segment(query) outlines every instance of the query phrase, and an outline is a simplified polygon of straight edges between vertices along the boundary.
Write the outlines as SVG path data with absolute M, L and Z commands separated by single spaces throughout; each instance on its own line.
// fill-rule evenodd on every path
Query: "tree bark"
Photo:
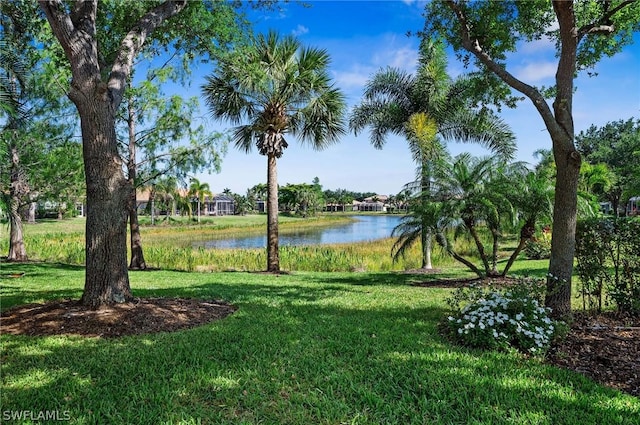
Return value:
M 571 315 L 571 282 L 575 249 L 575 238 L 577 214 L 577 192 L 581 157 L 575 147 L 574 140 L 575 133 L 572 114 L 572 105 L 577 55 L 578 35 L 573 2 L 554 1 L 553 6 L 559 25 L 561 48 L 556 76 L 556 95 L 553 105 L 555 125 L 551 127 L 547 126 L 552 140 L 554 158 L 557 170 L 553 215 L 552 242 L 545 305 L 552 309 L 553 316 L 557 318 Z
M 554 154 L 557 167 L 557 173 L 553 213 L 553 219 L 551 253 L 545 300 L 545 305 L 552 309 L 553 317 L 560 318 L 570 315 L 571 311 L 571 281 L 575 248 L 575 237 L 577 214 L 577 190 L 580 166 L 580 154 L 570 144 L 564 143 L 567 147 L 558 146 L 554 138 Z
M 132 187 L 124 175 L 122 161 L 118 153 L 115 126 L 116 112 L 121 102 L 128 79 L 131 75 L 134 59 L 141 50 L 148 36 L 166 20 L 183 10 L 187 1 L 166 1 L 149 10 L 133 25 L 122 41 L 112 64 L 101 67 L 96 24 L 98 2 L 89 0 L 66 5 L 60 0 L 40 0 L 39 4 L 45 14 L 53 33 L 60 43 L 71 67 L 72 79 L 68 96 L 76 106 L 80 117 L 83 143 L 83 153 L 87 191 L 86 252 L 86 267 L 84 291 L 81 300 L 81 304 L 95 308 L 107 304 L 124 302 L 132 298 L 127 268 L 126 226 Z M 108 72 L 108 77 L 103 81 L 104 70 Z
M 127 105 L 128 115 L 127 119 L 128 123 L 128 132 L 129 142 L 128 144 L 129 154 L 127 166 L 128 172 L 128 179 L 131 190 L 129 205 L 130 246 L 131 254 L 129 269 L 138 270 L 146 270 L 146 264 L 143 251 L 137 208 L 136 185 L 137 170 L 136 155 L 136 141 L 135 132 L 136 112 L 132 101 L 130 98 Z
M 98 99 L 82 96 L 72 96 L 80 113 L 83 138 L 83 150 L 87 189 L 86 254 L 86 264 L 85 285 L 81 303 L 94 308 L 104 304 L 121 303 L 132 299 L 127 269 L 127 252 L 126 227 L 132 188 L 123 173 L 121 159 L 117 151 L 114 110 L 110 106 L 108 99 Z
M 268 190 L 267 199 L 267 271 L 277 273 L 280 271 L 279 260 L 279 246 L 278 223 L 278 190 L 276 156 L 273 154 L 267 154 L 267 186 Z
M 7 261 L 21 262 L 28 261 L 23 235 L 23 224 L 20 212 L 21 198 L 28 193 L 28 187 L 23 173 L 20 167 L 20 157 L 17 147 L 11 143 L 9 150 L 11 164 L 10 171 L 10 181 L 8 197 L 8 211 L 10 226 L 9 251 Z
M 18 210 L 19 202 L 15 197 L 11 197 L 9 203 L 9 212 L 10 232 L 9 251 L 7 259 L 8 261 L 17 262 L 23 262 L 28 261 L 23 235 L 23 226 L 22 219 Z

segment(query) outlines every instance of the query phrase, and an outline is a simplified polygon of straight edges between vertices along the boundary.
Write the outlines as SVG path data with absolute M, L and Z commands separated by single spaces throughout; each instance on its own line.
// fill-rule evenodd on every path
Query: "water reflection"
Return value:
M 397 215 L 369 215 L 365 216 L 355 216 L 355 222 L 328 228 L 307 229 L 298 231 L 280 232 L 279 239 L 280 245 L 287 245 L 291 246 L 304 245 L 348 243 L 375 240 L 390 237 L 393 229 L 400 222 L 401 216 Z M 257 248 L 266 246 L 266 234 L 263 235 L 194 242 L 193 247 L 216 248 Z

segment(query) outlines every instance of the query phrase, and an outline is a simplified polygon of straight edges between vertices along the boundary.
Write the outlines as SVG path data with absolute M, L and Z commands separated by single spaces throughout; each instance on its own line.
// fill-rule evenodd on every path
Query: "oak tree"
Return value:
M 575 145 L 573 111 L 574 79 L 579 72 L 591 69 L 601 58 L 613 55 L 632 42 L 632 32 L 640 29 L 640 2 L 629 0 L 595 1 L 550 1 L 545 0 L 517 1 L 478 1 L 449 0 L 429 3 L 426 7 L 425 36 L 439 35 L 448 41 L 465 65 L 476 65 L 484 79 L 482 96 L 498 100 L 512 95 L 509 88 L 525 96 L 531 101 L 542 118 L 550 136 L 557 170 L 552 233 L 552 249 L 547 286 L 546 305 L 552 308 L 556 317 L 570 314 L 571 295 L 577 204 L 577 186 L 581 161 L 581 156 Z M 517 51 L 521 43 L 534 42 L 545 39 L 555 43 L 557 62 L 554 87 L 549 88 L 537 87 L 519 79 L 507 61 L 508 55 Z

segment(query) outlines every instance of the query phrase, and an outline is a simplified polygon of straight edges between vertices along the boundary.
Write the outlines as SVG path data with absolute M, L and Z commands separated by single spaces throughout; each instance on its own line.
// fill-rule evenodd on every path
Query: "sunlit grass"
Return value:
M 391 272 L 332 273 L 298 272 L 281 275 L 237 272 L 217 273 L 189 273 L 166 271 L 130 272 L 131 284 L 135 297 L 185 297 L 228 300 L 240 309 L 230 317 L 191 330 L 105 340 L 97 338 L 0 336 L 1 411 L 68 411 L 71 424 L 489 424 L 636 424 L 640 414 L 640 400 L 597 385 L 580 375 L 514 354 L 487 353 L 452 346 L 438 334 L 438 321 L 448 313 L 445 300 L 451 290 L 415 286 L 419 281 L 438 277 Z M 10 267 L 26 274 L 20 279 L 0 279 L 3 308 L 18 304 L 80 295 L 84 273 L 81 267 L 46 264 L 15 264 Z

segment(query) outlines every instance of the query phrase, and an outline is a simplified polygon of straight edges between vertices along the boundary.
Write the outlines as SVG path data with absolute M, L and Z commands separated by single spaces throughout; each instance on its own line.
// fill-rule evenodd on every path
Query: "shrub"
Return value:
M 627 312 L 640 313 L 640 236 L 640 220 L 620 218 L 596 218 L 578 221 L 576 233 L 576 255 L 577 261 L 576 270 L 581 282 L 580 291 L 583 298 L 583 308 L 602 310 L 603 297 L 605 292 L 608 296 L 607 300 L 613 302 L 618 310 Z
M 549 317 L 550 309 L 541 306 L 540 298 L 544 289 L 543 281 L 522 278 L 514 287 L 506 289 L 481 288 L 477 287 L 463 288 L 456 291 L 447 303 L 455 308 L 455 313 L 447 318 L 447 327 L 452 338 L 462 345 L 481 349 L 502 350 L 515 349 L 523 353 L 541 355 L 547 351 L 555 334 L 557 323 Z
M 526 258 L 534 260 L 546 259 L 550 258 L 551 250 L 551 237 L 549 232 L 543 232 L 540 237 L 535 237 L 532 239 L 527 241 L 524 248 L 524 251 Z

